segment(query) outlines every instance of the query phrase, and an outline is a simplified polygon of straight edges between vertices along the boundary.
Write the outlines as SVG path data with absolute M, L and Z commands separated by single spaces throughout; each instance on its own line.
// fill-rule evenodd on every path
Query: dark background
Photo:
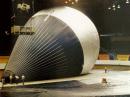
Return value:
M 73 5 L 71 4 L 64 4 L 65 0 L 11 0 L 3 0 L 2 4 L 1 2 L 0 5 L 0 13 L 1 11 L 0 18 L 0 55 L 10 55 L 11 52 L 15 42 L 17 38 L 18 37 L 10 34 L 10 26 L 14 24 L 17 25 L 24 25 L 26 22 L 33 14 L 42 9 L 44 9 L 57 6 L 62 6 L 64 5 L 73 7 L 81 11 L 91 18 L 92 22 L 93 21 L 97 28 L 99 33 L 100 37 L 101 44 L 100 53 L 115 53 L 126 54 L 130 54 L 130 4 L 125 4 L 126 0 L 79 0 L 79 2 L 78 3 Z M 31 5 L 31 10 L 28 12 L 20 12 L 16 7 L 18 3 L 21 3 L 24 2 L 30 5 Z M 108 10 L 109 5 L 110 6 L 112 6 L 113 3 L 118 4 L 120 4 L 121 8 L 120 9 L 112 10 Z M 11 18 L 15 13 L 15 18 L 11 19 Z M 4 33 L 7 32 L 9 33 L 9 34 Z

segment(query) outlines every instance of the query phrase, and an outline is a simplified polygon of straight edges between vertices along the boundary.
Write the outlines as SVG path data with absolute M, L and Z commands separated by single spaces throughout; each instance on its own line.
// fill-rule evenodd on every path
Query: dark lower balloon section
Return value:
M 83 51 L 79 40 L 75 34 L 69 26 L 56 17 L 43 15 L 39 15 L 30 19 L 25 26 L 32 26 L 35 30 L 35 34 L 31 36 L 23 35 L 19 36 L 19 37 L 15 45 L 6 69 L 6 71 L 8 70 L 15 74 L 16 75 L 21 76 L 23 73 L 25 76 L 25 81 L 35 81 L 51 79 L 67 77 L 71 77 L 76 76 L 81 74 L 83 68 L 84 60 Z

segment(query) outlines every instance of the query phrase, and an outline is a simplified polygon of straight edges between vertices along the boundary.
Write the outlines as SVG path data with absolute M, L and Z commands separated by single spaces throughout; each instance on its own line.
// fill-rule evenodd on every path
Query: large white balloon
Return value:
M 47 10 L 43 10 L 37 13 L 33 16 L 30 19 L 26 24 L 25 26 L 31 26 L 35 29 L 35 34 L 31 36 L 23 35 L 19 36 L 9 60 L 9 62 L 5 70 L 9 70 L 19 76 L 23 74 L 27 76 L 25 81 L 31 81 L 49 79 L 77 76 L 81 74 L 85 74 L 89 72 L 92 68 L 98 56 L 99 50 L 99 38 L 97 30 L 95 26 L 89 18 L 81 12 L 73 8 L 67 7 L 57 7 L 59 8 L 54 8 Z

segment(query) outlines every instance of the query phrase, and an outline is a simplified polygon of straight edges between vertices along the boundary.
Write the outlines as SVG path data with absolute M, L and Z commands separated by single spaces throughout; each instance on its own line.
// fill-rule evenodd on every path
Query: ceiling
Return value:
M 126 4 L 126 0 L 78 0 L 78 3 L 72 4 L 71 3 L 65 4 L 65 1 L 67 0 L 12 0 L 12 2 L 15 2 L 15 4 L 21 2 L 25 2 L 31 4 L 32 4 L 33 7 L 31 7 L 33 11 L 32 10 L 29 14 L 23 15 L 18 14 L 20 19 L 17 19 L 17 15 L 16 18 L 18 22 L 15 23 L 18 24 L 24 25 L 28 18 L 35 13 L 40 10 L 57 6 L 70 6 L 75 8 L 81 11 L 91 18 L 92 22 L 93 21 L 97 28 L 100 35 L 113 36 L 113 35 L 116 36 L 120 35 L 123 36 L 130 35 L 130 4 Z M 1 4 L 0 12 L 2 13 L 0 16 L 1 16 L 0 21 L 0 54 L 3 55 L 8 55 L 10 54 L 14 44 L 17 36 L 8 35 L 4 32 L 8 31 L 10 33 L 11 22 L 10 18 L 13 14 L 11 13 L 15 13 L 10 9 L 16 7 L 13 3 L 11 3 L 11 0 L 4 0 Z M 101 42 L 101 46 L 103 46 L 107 43 L 105 42 Z M 113 5 L 114 3 L 116 7 L 116 10 L 113 10 Z M 118 10 L 117 6 L 119 3 L 120 7 Z M 108 9 L 110 6 L 112 9 Z M 109 47 L 111 45 L 107 46 Z M 17 11 L 16 9 L 15 12 Z M 71 0 L 73 1 L 75 0 Z M 34 7 L 33 5 L 34 3 Z M 24 20 L 25 18 L 25 22 Z M 108 43 L 109 44 L 109 40 Z

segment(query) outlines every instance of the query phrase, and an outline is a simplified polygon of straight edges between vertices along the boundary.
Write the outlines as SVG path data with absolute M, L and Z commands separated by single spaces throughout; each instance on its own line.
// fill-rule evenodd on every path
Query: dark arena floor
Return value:
M 38 85 L 37 81 L 35 84 L 33 81 L 32 85 L 28 83 L 25 82 L 23 87 L 22 85 L 21 87 L 20 83 L 11 85 L 9 84 L 4 85 L 4 86 L 1 91 L 1 97 L 130 97 L 130 74 L 129 76 L 130 71 L 109 71 L 106 73 L 105 74 L 103 70 L 93 70 L 91 73 L 86 76 L 87 75 L 84 75 L 80 77 L 65 79 L 63 79 L 67 81 L 61 81 L 60 83 L 60 79 L 56 80 L 52 80 L 53 83 L 46 83 L 50 81 L 45 81 L 39 83 Z M 103 83 L 102 80 L 102 78 L 106 78 L 107 83 Z M 76 80 L 77 78 L 77 82 Z

